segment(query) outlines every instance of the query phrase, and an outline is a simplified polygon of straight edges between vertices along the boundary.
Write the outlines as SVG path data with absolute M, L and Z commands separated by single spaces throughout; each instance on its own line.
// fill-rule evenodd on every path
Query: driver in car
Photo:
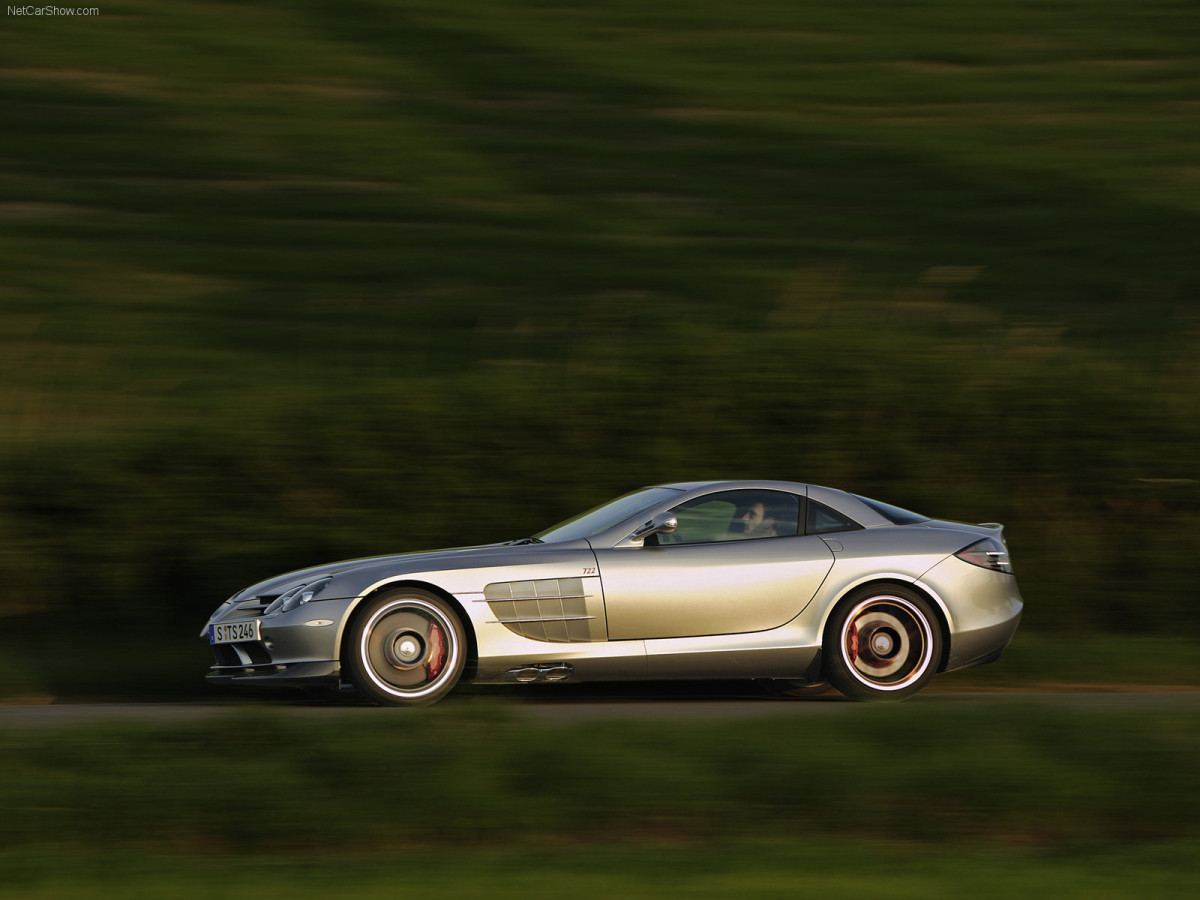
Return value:
M 734 520 L 742 525 L 743 534 L 738 536 L 747 538 L 770 537 L 776 536 L 775 519 L 767 515 L 764 503 L 760 501 L 756 501 L 747 505 L 741 515 Z

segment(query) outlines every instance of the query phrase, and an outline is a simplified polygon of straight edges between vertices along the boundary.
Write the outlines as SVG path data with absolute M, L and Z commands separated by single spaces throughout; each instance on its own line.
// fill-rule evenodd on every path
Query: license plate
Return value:
M 209 626 L 209 632 L 210 644 L 218 644 L 248 641 L 256 641 L 260 639 L 260 622 L 255 620 L 227 623 L 213 624 Z

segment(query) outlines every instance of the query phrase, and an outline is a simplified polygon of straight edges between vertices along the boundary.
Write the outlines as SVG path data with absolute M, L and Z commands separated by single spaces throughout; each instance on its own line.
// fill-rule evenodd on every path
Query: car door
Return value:
M 594 547 L 604 593 L 609 640 L 642 639 L 746 633 L 771 629 L 789 622 L 810 602 L 832 566 L 835 556 L 818 536 L 803 536 L 800 526 L 803 498 L 782 491 L 740 490 L 715 492 L 688 501 L 673 510 L 680 524 L 674 533 L 647 540 L 644 547 Z

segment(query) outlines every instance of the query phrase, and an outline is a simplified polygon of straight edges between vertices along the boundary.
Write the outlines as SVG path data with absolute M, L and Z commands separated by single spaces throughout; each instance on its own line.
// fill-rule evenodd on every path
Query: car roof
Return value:
M 772 488 L 782 490 L 798 490 L 801 494 L 807 488 L 806 484 L 793 482 L 773 480 L 745 480 L 714 480 L 666 483 L 654 486 L 687 491 L 700 488 L 706 488 L 719 486 L 723 488 L 732 489 Z

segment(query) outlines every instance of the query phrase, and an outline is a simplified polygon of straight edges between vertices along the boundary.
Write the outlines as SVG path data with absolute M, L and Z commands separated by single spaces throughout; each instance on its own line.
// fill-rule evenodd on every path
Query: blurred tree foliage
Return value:
M 1168 630 L 1198 622 L 1190 562 L 1200 533 L 1200 329 L 1195 262 L 1200 206 L 1196 166 L 1199 15 L 1185 0 L 1115 3 L 936 0 L 913 8 L 886 3 L 560 2 L 147 3 L 127 0 L 86 21 L 10 18 L 0 95 L 0 615 L 72 608 L 81 628 L 113 621 L 191 634 L 212 606 L 244 583 L 316 560 L 519 537 L 642 483 L 710 477 L 773 477 L 840 486 L 941 517 L 1005 522 L 1028 605 L 1027 627 Z

